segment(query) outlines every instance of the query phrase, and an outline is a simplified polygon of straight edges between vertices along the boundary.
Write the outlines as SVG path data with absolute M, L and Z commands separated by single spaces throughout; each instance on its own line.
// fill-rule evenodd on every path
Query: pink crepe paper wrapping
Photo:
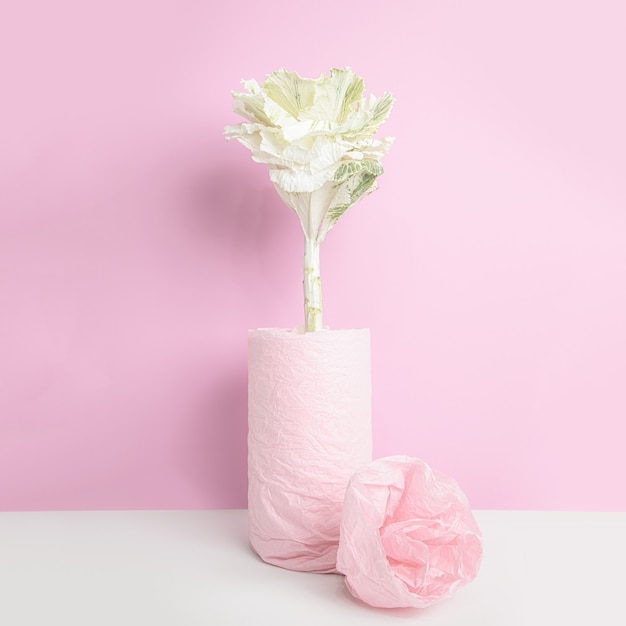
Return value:
M 482 537 L 466 497 L 453 479 L 431 469 L 421 460 L 404 456 L 394 456 L 375 461 L 357 472 L 350 481 L 346 493 L 341 524 L 341 534 L 337 565 L 353 595 L 370 605 L 378 607 L 423 607 L 448 596 L 456 589 L 476 577 L 482 557 Z
M 369 330 L 326 330 L 308 333 L 278 329 L 249 330 L 248 350 L 249 381 L 248 386 L 249 419 L 248 456 L 249 489 L 248 494 L 250 544 L 265 562 L 289 569 L 324 573 L 335 572 L 342 504 L 347 483 L 354 472 L 371 460 L 371 386 Z

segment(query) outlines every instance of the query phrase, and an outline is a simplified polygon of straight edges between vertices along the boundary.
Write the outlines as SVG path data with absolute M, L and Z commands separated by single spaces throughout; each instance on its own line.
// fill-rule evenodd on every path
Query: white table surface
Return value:
M 193 626 L 266 625 L 278 626 L 391 625 L 396 624 L 485 626 L 548 625 L 626 625 L 626 513 L 572 513 L 479 511 L 475 514 L 484 534 L 485 556 L 479 577 L 452 597 L 426 609 L 373 609 L 360 603 L 347 593 L 341 576 L 298 573 L 263 564 L 247 546 L 247 514 L 245 510 L 222 511 L 157 511 L 0 513 L 0 626 Z

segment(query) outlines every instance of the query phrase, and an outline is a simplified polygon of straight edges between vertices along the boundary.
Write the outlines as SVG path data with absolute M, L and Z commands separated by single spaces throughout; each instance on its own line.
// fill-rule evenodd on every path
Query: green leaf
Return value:
M 372 113 L 371 125 L 377 127 L 384 122 L 388 118 L 392 108 L 393 102 L 393 97 L 389 92 L 385 92 L 377 102 Z
M 336 82 L 336 96 L 338 105 L 338 110 L 337 121 L 341 123 L 345 121 L 357 102 L 361 99 L 364 89 L 364 83 L 363 79 L 357 76 L 350 70 L 346 70 L 332 69 L 330 73 L 330 80 Z
M 363 160 L 361 161 L 351 161 L 342 163 L 335 173 L 334 180 L 338 182 L 342 182 L 364 170 L 376 177 L 383 173 L 383 168 L 377 161 L 369 160 Z
M 295 72 L 290 72 L 282 69 L 268 76 L 262 84 L 262 88 L 268 96 L 294 118 L 298 119 L 301 111 L 310 107 L 313 101 L 315 89 L 315 81 L 311 79 L 306 79 L 301 77 Z
M 376 176 L 367 171 L 363 170 L 354 180 L 351 181 L 350 188 L 350 204 L 352 205 L 369 193 L 375 189 Z
M 324 234 L 328 231 L 348 209 L 363 197 L 376 189 L 376 178 L 383 173 L 383 167 L 376 161 L 364 160 L 344 163 L 338 168 L 334 178 L 340 188 L 336 196 L 337 203 L 329 208 L 325 221 Z

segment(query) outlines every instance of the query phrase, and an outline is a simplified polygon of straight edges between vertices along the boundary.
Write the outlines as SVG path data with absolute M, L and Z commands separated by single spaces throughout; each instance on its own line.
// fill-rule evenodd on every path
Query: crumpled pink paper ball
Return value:
M 466 497 L 453 479 L 433 470 L 421 460 L 405 456 L 392 456 L 372 462 L 353 475 L 347 488 L 343 506 L 337 564 L 338 571 L 344 574 L 346 583 L 352 594 L 367 604 L 377 607 L 425 607 L 450 595 L 453 591 L 476 577 L 482 557 L 482 537 Z

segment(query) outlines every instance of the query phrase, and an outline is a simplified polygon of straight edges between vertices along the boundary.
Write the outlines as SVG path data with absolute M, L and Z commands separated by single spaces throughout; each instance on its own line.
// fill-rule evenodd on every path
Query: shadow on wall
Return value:
M 189 431 L 186 436 L 189 455 L 182 462 L 201 506 L 208 508 L 239 508 L 247 506 L 247 329 L 263 325 L 263 319 L 272 319 L 274 310 L 284 305 L 287 290 L 293 291 L 290 278 L 286 277 L 285 241 L 290 241 L 300 255 L 297 220 L 281 202 L 267 177 L 266 168 L 247 163 L 240 166 L 232 162 L 221 162 L 208 171 L 206 167 L 198 168 L 193 175 L 187 174 L 182 195 L 183 203 L 179 208 L 186 244 L 195 249 L 194 261 L 202 264 L 202 270 L 194 269 L 201 278 L 197 286 L 207 315 L 202 323 L 207 339 L 208 360 L 201 381 L 200 398 L 188 417 Z M 295 271 L 299 273 L 300 258 L 295 256 Z
M 187 479 L 194 484 L 197 491 L 197 499 L 196 508 L 246 508 L 247 501 L 247 374 L 244 362 L 242 366 L 214 379 L 207 387 L 207 391 L 194 408 L 190 417 L 186 446 L 187 456 L 182 462 L 187 474 Z
M 266 167 L 257 164 L 222 161 L 208 171 L 201 171 L 185 183 L 185 217 L 191 238 L 199 238 L 218 255 L 227 254 L 235 269 L 243 268 L 242 279 L 252 274 L 253 263 L 266 263 L 274 258 L 273 252 L 298 232 L 297 218 L 281 201 L 268 178 Z M 214 259 L 223 263 L 224 258 L 220 256 Z

